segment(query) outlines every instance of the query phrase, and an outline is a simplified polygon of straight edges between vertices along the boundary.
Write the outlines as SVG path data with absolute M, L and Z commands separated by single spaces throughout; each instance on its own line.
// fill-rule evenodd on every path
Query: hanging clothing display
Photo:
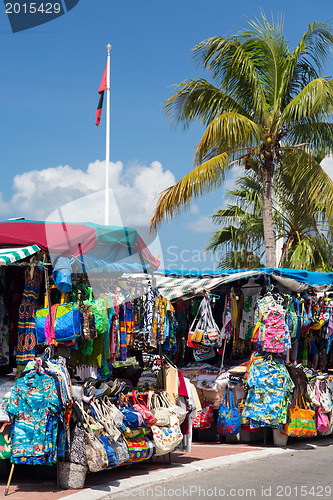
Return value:
M 35 315 L 42 282 L 42 271 L 36 266 L 31 267 L 33 268 L 27 267 L 25 271 L 25 286 L 19 311 L 18 332 L 17 354 L 16 357 L 17 364 L 25 365 L 30 360 L 34 359 L 35 355 L 36 340 L 35 331 Z

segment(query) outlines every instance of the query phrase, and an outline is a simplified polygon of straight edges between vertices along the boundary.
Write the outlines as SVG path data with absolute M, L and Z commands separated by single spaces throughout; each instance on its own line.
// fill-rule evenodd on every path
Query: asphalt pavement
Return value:
M 301 443 L 293 449 L 288 447 L 277 454 L 270 453 L 260 458 L 250 458 L 225 465 L 218 466 L 210 470 L 199 470 L 165 480 L 160 480 L 154 483 L 112 494 L 106 495 L 104 499 L 115 499 L 119 500 L 141 498 L 182 499 L 201 500 L 206 498 L 265 499 L 287 499 L 291 500 L 308 499 L 333 499 L 333 447 L 332 440 L 315 441 Z

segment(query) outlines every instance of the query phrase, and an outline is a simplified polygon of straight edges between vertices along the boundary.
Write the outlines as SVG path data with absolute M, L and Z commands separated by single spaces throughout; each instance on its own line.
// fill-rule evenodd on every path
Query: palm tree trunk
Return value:
M 276 258 L 275 241 L 273 225 L 272 202 L 271 191 L 272 171 L 272 166 L 268 164 L 264 165 L 262 170 L 263 182 L 263 215 L 264 237 L 265 242 L 266 262 L 266 266 L 272 268 L 276 267 Z

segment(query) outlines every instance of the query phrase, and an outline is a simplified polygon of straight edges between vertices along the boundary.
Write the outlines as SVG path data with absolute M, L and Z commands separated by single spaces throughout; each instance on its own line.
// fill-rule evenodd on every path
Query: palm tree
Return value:
M 320 74 L 333 46 L 333 33 L 330 24 L 314 22 L 310 25 L 292 52 L 283 34 L 283 23 L 269 22 L 263 14 L 262 20 L 249 21 L 249 28 L 235 33 L 228 37 L 214 37 L 199 43 L 193 50 L 195 60 L 211 73 L 211 82 L 201 78 L 184 81 L 177 85 L 175 93 L 165 102 L 165 111 L 172 124 L 182 123 L 185 127 L 195 120 L 204 125 L 206 129 L 196 151 L 194 161 L 195 168 L 175 184 L 161 193 L 151 223 L 151 229 L 155 228 L 162 222 L 189 206 L 191 201 L 220 186 L 224 179 L 226 171 L 236 163 L 243 163 L 247 169 L 258 169 L 262 178 L 263 186 L 262 196 L 266 263 L 269 267 L 275 267 L 275 240 L 272 211 L 272 180 L 287 174 L 291 175 L 292 185 L 306 179 L 306 188 L 310 199 L 324 204 L 328 215 L 332 215 L 333 199 L 333 184 L 314 157 L 317 150 L 321 150 L 328 154 L 333 151 L 333 125 L 331 121 L 333 106 L 333 80 Z
M 273 185 L 273 219 L 276 230 L 276 237 L 284 240 L 283 250 L 280 263 L 282 267 L 298 268 L 319 271 L 329 271 L 333 268 L 330 263 L 333 247 L 329 240 L 329 231 L 330 227 L 325 219 L 325 214 L 316 207 L 305 194 L 302 184 L 291 189 L 289 177 L 283 181 L 279 180 Z M 206 250 L 216 252 L 221 249 L 225 250 L 224 255 L 220 261 L 218 267 L 224 269 L 262 267 L 261 259 L 263 254 L 264 236 L 262 209 L 262 182 L 255 172 L 249 172 L 237 181 L 235 189 L 227 192 L 231 203 L 224 209 L 218 210 L 212 217 L 212 221 L 220 225 L 220 229 L 213 234 L 208 243 Z

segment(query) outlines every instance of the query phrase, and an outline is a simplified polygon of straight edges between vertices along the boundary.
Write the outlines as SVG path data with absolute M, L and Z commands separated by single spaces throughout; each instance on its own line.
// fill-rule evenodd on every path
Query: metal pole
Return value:
M 106 167 L 105 178 L 105 225 L 109 225 L 109 174 L 110 152 L 110 54 L 112 46 L 109 43 L 106 48 L 108 52 L 107 59 L 107 91 L 106 89 L 107 97 L 106 122 L 106 164 L 105 169 Z

